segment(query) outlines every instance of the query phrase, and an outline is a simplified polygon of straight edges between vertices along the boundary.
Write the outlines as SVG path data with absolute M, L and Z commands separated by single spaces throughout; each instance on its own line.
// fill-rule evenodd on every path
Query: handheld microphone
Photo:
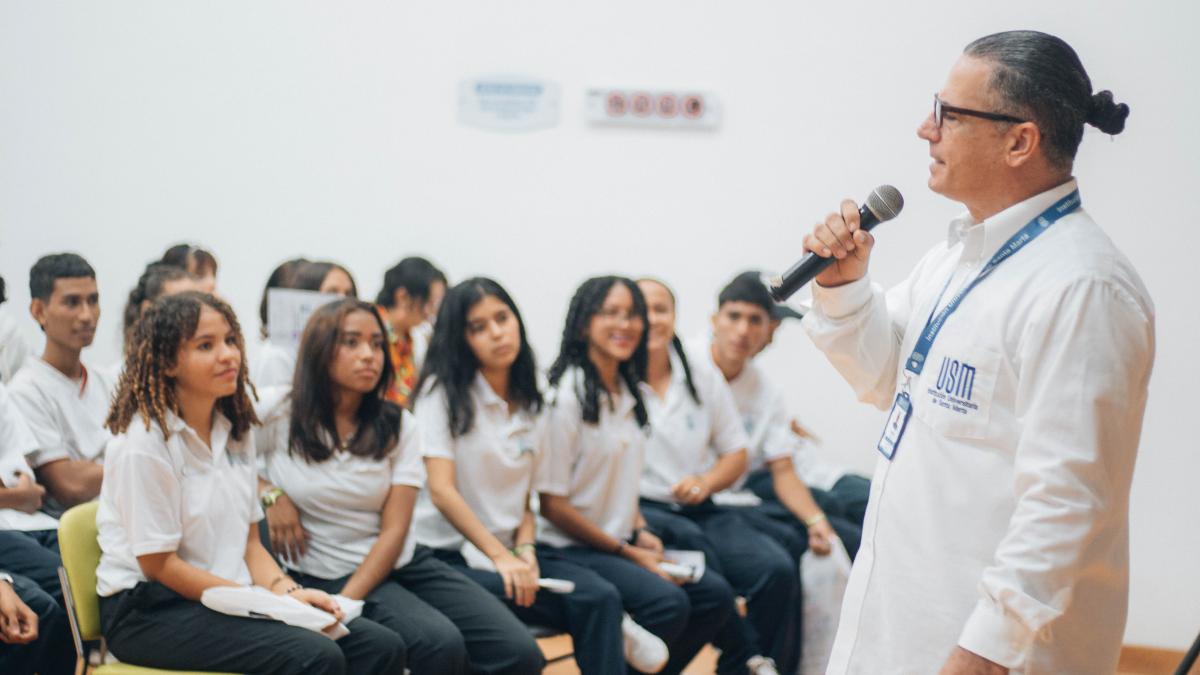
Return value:
M 768 285 L 769 293 L 776 302 L 783 302 L 835 261 L 834 257 L 823 258 L 810 251 L 784 273 L 771 279 Z M 889 185 L 881 185 L 874 189 L 859 210 L 861 230 L 869 231 L 878 224 L 892 219 L 900 213 L 903 207 L 903 197 L 897 189 Z

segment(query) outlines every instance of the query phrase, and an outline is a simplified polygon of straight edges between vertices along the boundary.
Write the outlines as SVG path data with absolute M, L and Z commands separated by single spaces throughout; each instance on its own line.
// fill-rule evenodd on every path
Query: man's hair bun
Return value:
M 1126 103 L 1115 103 L 1112 92 L 1105 90 L 1092 95 L 1086 122 L 1103 132 L 1112 135 L 1121 133 L 1125 126 L 1125 121 L 1129 114 L 1130 108 Z

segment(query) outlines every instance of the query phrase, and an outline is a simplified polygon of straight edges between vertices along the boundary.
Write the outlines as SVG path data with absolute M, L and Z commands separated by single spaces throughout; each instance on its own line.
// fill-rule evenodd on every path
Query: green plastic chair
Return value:
M 71 508 L 63 515 L 59 523 L 59 541 L 62 564 L 58 571 L 77 655 L 76 675 L 83 675 L 88 669 L 89 642 L 100 640 L 101 662 L 108 651 L 101 632 L 99 601 L 96 591 L 96 572 L 101 554 L 97 538 L 96 518 L 98 503 L 94 501 Z M 172 671 L 142 667 L 121 663 L 113 663 L 94 667 L 91 671 L 92 675 L 149 675 L 160 674 L 217 675 L 196 671 Z

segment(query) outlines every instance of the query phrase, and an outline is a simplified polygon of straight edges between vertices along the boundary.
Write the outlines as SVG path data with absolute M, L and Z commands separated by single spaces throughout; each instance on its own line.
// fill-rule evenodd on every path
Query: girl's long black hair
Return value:
M 294 377 L 288 450 L 310 462 L 322 462 L 333 456 L 334 448 L 330 444 L 338 438 L 334 414 L 335 404 L 334 396 L 335 386 L 330 377 L 330 370 L 341 336 L 341 325 L 346 316 L 357 311 L 367 312 L 377 324 L 386 342 L 386 328 L 372 304 L 353 299 L 346 299 L 321 306 L 309 318 L 300 343 Z M 382 460 L 398 441 L 401 429 L 401 408 L 383 398 L 393 379 L 394 368 L 385 345 L 382 373 L 374 390 L 363 397 L 357 412 L 358 428 L 347 449 L 351 454 Z
M 690 365 L 681 340 L 674 330 L 671 345 L 678 357 L 684 374 L 687 388 L 695 403 L 699 405 L 702 403 L 694 384 Z M 677 307 L 676 297 L 672 289 L 664 282 L 658 279 L 650 277 L 642 277 L 638 282 L 649 282 L 659 285 L 668 293 L 673 307 Z
M 414 389 L 412 406 L 416 406 L 423 393 L 441 387 L 448 403 L 450 432 L 454 438 L 468 433 L 473 425 L 475 412 L 470 393 L 480 364 L 466 338 L 468 327 L 467 317 L 470 310 L 487 296 L 494 296 L 508 307 L 519 326 L 520 344 L 517 356 L 510 369 L 509 398 L 520 408 L 536 413 L 543 408 L 543 398 L 537 384 L 537 369 L 532 349 L 527 340 L 524 323 L 512 298 L 500 284 L 490 278 L 477 277 L 466 280 L 451 288 L 443 298 L 418 383 Z
M 642 320 L 644 327 L 638 345 L 630 359 L 618 364 L 618 375 L 626 384 L 635 400 L 635 414 L 640 427 L 648 427 L 648 415 L 638 384 L 645 380 L 647 362 L 648 318 L 645 299 L 635 282 L 628 278 L 616 276 L 602 276 L 588 279 L 577 290 L 570 303 L 563 331 L 559 354 L 549 370 L 548 377 L 551 386 L 556 386 L 570 367 L 579 367 L 583 374 L 582 382 L 577 382 L 577 394 L 582 404 L 582 418 L 586 423 L 595 424 L 599 421 L 601 391 L 611 404 L 611 397 L 600 381 L 598 371 L 588 356 L 588 331 L 591 320 L 600 310 L 611 288 L 618 284 L 625 286 L 632 294 L 634 310 Z

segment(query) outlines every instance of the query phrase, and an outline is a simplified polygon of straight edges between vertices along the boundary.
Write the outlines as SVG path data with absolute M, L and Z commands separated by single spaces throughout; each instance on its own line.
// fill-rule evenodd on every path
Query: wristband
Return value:
M 264 509 L 269 508 L 275 504 L 279 498 L 285 494 L 283 490 L 278 487 L 273 487 L 260 495 L 260 501 Z
M 532 543 L 523 543 L 515 546 L 511 550 L 512 553 L 517 556 L 526 551 L 531 551 L 535 550 L 535 545 Z
M 804 521 L 805 527 L 810 527 L 823 521 L 827 519 L 826 514 L 822 512 L 809 518 Z
M 283 595 L 290 595 L 295 592 L 304 588 L 300 585 L 296 584 L 284 591 Z

